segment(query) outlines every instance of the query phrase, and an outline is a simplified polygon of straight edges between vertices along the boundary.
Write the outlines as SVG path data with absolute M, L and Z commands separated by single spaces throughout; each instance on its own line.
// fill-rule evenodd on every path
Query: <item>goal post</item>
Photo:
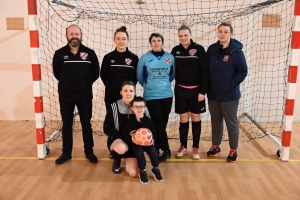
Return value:
M 167 0 L 169 1 L 155 0 L 123 1 L 118 2 L 111 0 L 86 0 L 80 1 L 62 0 L 28 0 L 28 6 L 34 4 L 38 11 L 29 14 L 32 32 L 37 34 L 30 34 L 39 44 L 32 47 L 32 55 L 40 58 L 32 61 L 34 92 L 38 149 L 38 157 L 42 160 L 47 154 L 47 143 L 61 140 L 60 134 L 62 124 L 59 109 L 57 86 L 57 82 L 52 73 L 52 59 L 54 51 L 66 45 L 65 28 L 71 24 L 76 24 L 82 28 L 83 36 L 83 44 L 95 50 L 101 64 L 104 55 L 115 49 L 113 42 L 113 34 L 116 29 L 124 25 L 128 28 L 130 41 L 129 50 L 140 56 L 146 53 L 150 49 L 148 38 L 152 32 L 160 32 L 165 37 L 164 50 L 170 52 L 173 47 L 178 44 L 177 30 L 184 20 L 191 27 L 193 39 L 207 49 L 209 45 L 217 41 L 216 32 L 218 24 L 224 21 L 230 21 L 233 25 L 235 38 L 244 44 L 244 51 L 249 70 L 249 74 L 241 86 L 242 93 L 238 113 L 240 124 L 248 133 L 244 140 L 255 139 L 267 136 L 274 140 L 281 152 L 280 157 L 283 161 L 289 160 L 289 150 L 292 125 L 292 119 L 296 85 L 295 78 L 297 74 L 300 53 L 299 48 L 299 0 L 292 1 L 284 0 L 257 0 L 235 1 L 227 0 L 210 2 L 209 0 L 189 1 Z M 96 135 L 103 135 L 102 126 L 106 111 L 103 99 L 105 87 L 99 78 L 93 85 L 93 115 L 92 120 L 93 130 Z M 178 115 L 174 113 L 174 105 L 173 105 L 168 124 L 168 138 L 179 138 L 178 128 L 179 124 Z M 211 133 L 210 116 L 207 108 L 207 113 L 201 114 L 202 128 L 201 140 L 211 140 Z M 142 87 L 137 84 L 137 94 L 142 95 Z M 80 130 L 80 125 L 75 125 L 74 130 Z M 74 113 L 74 120 L 78 121 L 78 116 Z M 226 132 L 223 139 L 228 139 Z
M 43 106 L 43 94 L 42 90 L 41 67 L 40 59 L 39 38 L 39 27 L 38 25 L 39 21 L 37 13 L 37 4 L 36 0 L 27 0 L 28 9 L 29 27 L 30 46 L 31 56 L 32 74 L 33 86 L 34 102 L 34 106 L 36 126 L 36 131 L 37 151 L 37 155 L 38 159 L 44 159 L 46 156 L 45 133 L 45 124 Z
M 291 37 L 290 52 L 290 56 L 288 69 L 287 86 L 287 90 L 285 98 L 285 107 L 282 136 L 282 144 L 281 153 L 280 157 L 282 161 L 288 161 L 289 159 L 292 130 L 293 123 L 294 105 L 296 97 L 297 74 L 299 69 L 300 59 L 300 4 L 300 0 L 295 0 L 294 7 L 294 16 L 292 33 Z

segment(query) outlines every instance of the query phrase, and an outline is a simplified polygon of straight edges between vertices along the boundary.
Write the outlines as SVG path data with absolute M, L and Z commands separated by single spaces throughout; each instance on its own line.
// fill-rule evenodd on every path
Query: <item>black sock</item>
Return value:
M 200 139 L 201 131 L 201 120 L 197 122 L 192 122 L 192 126 L 193 142 L 193 148 L 199 148 Z
M 114 160 L 119 160 L 120 162 L 123 157 L 123 155 L 116 153 L 118 152 L 112 151 L 111 152 L 113 156 Z
M 181 146 L 185 146 L 183 147 L 187 148 L 187 140 L 189 128 L 189 122 L 183 123 L 180 122 L 179 133 L 180 134 L 180 138 Z

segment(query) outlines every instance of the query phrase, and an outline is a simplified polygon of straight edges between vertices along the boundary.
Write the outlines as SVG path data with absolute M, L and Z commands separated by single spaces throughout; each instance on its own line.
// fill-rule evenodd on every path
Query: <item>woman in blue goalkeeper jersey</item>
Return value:
M 166 128 L 168 121 L 173 99 L 173 92 L 171 86 L 171 82 L 173 81 L 175 73 L 174 59 L 173 55 L 163 50 L 164 39 L 162 35 L 158 33 L 152 33 L 149 39 L 150 44 L 152 49 L 148 54 L 143 55 L 138 63 L 137 72 L 137 79 L 139 83 L 143 86 L 144 92 L 143 97 L 145 98 L 150 115 L 156 129 L 157 133 L 157 141 L 155 145 L 158 151 L 159 156 L 159 150 L 163 151 L 162 155 L 159 157 L 160 161 L 164 161 L 171 156 L 171 152 L 169 146 Z

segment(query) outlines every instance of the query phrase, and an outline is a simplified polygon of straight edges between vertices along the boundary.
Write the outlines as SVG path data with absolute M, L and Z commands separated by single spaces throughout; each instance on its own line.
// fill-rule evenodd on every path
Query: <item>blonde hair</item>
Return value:
M 186 20 L 182 20 L 181 22 L 181 26 L 179 27 L 178 32 L 181 30 L 188 30 L 191 35 L 191 30 L 189 26 L 188 25 Z

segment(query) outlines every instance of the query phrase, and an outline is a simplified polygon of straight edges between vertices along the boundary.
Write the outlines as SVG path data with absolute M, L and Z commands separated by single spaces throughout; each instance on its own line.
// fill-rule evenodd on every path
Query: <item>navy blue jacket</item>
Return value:
M 208 99 L 217 101 L 226 102 L 233 101 L 239 99 L 241 96 L 239 85 L 244 80 L 247 75 L 247 66 L 243 51 L 241 50 L 243 46 L 240 42 L 234 39 L 230 39 L 230 43 L 228 47 L 224 51 L 220 52 L 221 46 L 219 41 L 209 46 L 207 51 L 209 60 L 209 84 L 207 94 Z

